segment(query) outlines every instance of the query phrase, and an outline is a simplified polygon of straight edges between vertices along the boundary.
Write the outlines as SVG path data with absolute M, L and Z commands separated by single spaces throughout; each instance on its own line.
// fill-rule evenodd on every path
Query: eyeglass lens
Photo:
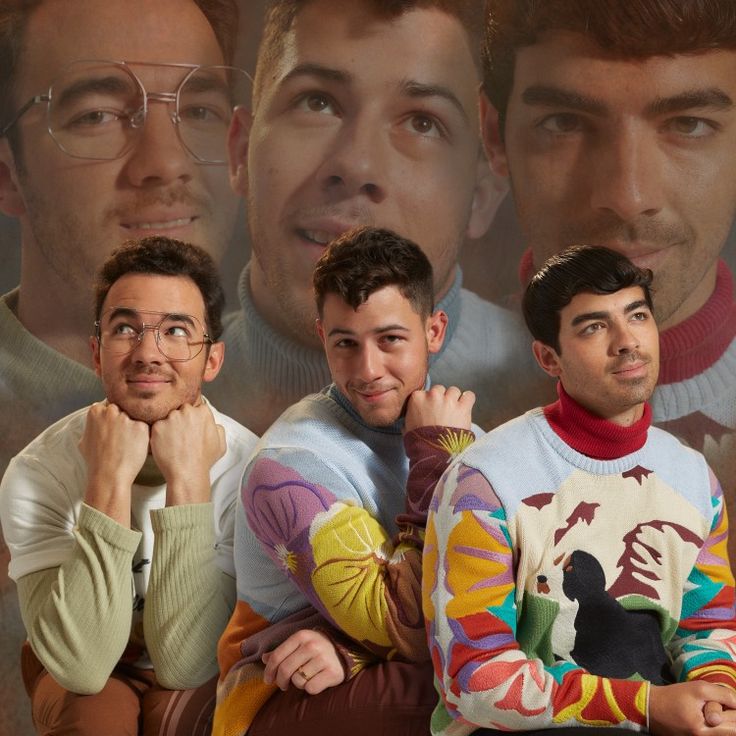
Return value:
M 188 71 L 175 92 L 148 92 L 148 97 L 137 77 L 125 65 L 106 62 L 75 62 L 51 86 L 48 110 L 50 133 L 65 152 L 75 157 L 95 159 L 114 159 L 122 156 L 132 147 L 143 126 L 148 107 L 154 100 L 172 104 L 172 118 L 182 144 L 197 161 L 221 164 L 227 160 L 226 135 L 234 105 L 244 101 L 248 78 L 241 70 L 222 66 L 201 67 Z
M 135 349 L 144 337 L 147 330 L 153 332 L 159 350 L 166 358 L 176 361 L 190 360 L 198 355 L 206 341 L 204 331 L 196 318 L 189 315 L 172 314 L 164 315 L 149 322 L 145 322 L 140 314 L 133 310 L 114 310 L 103 315 L 99 324 L 100 344 L 113 355 L 125 355 Z

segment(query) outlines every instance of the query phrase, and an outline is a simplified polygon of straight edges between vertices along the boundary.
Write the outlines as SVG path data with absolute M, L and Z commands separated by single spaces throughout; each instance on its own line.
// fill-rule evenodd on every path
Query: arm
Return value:
M 721 487 L 711 471 L 710 476 L 712 504 L 714 510 L 710 533 L 699 553 L 689 577 L 687 589 L 683 597 L 681 617 L 678 628 L 668 645 L 673 661 L 673 671 L 679 681 L 702 680 L 721 684 L 736 690 L 736 627 L 734 581 L 727 556 L 728 521 Z
M 160 683 L 171 690 L 197 687 L 217 673 L 216 650 L 218 641 L 228 621 L 235 602 L 235 580 L 217 567 L 211 502 L 178 506 L 156 510 L 150 515 L 156 540 L 144 613 L 144 630 L 146 645 Z
M 184 689 L 198 686 L 217 673 L 215 652 L 218 640 L 229 618 L 235 598 L 234 580 L 219 569 L 216 563 L 215 534 L 211 498 L 210 469 L 226 450 L 224 429 L 216 424 L 209 406 L 202 403 L 195 405 L 185 404 L 151 426 L 151 452 L 166 481 L 166 508 L 150 513 L 155 543 L 144 615 L 145 641 L 160 684 L 172 689 Z
M 429 515 L 425 547 L 423 593 L 432 658 L 443 702 L 450 717 L 483 727 L 519 731 L 563 726 L 624 724 L 639 729 L 646 727 L 648 683 L 596 677 L 570 662 L 558 662 L 550 666 L 526 656 L 516 638 L 517 615 L 514 552 L 504 510 L 488 481 L 478 472 L 458 462 L 449 469 L 439 485 Z
M 355 495 L 347 480 L 313 453 L 301 451 L 286 456 L 277 452 L 264 451 L 255 460 L 247 476 L 243 495 L 248 523 L 266 551 L 329 622 L 375 655 L 389 659 L 397 655 L 409 660 L 426 660 L 426 638 L 420 600 L 421 558 L 427 507 L 432 489 L 454 451 L 472 439 L 472 433 L 435 428 L 413 430 L 407 434 L 404 445 L 411 460 L 405 513 L 397 518 L 398 533 L 393 540 L 366 509 L 343 502 Z M 440 461 L 426 461 L 422 456 L 422 447 L 428 443 L 445 453 Z M 462 437 L 458 444 L 440 439 Z M 320 477 L 320 484 L 310 481 L 308 477 Z
M 100 512 L 83 505 L 75 533 L 76 542 L 69 557 L 60 567 L 47 569 L 25 575 L 18 580 L 21 613 L 31 646 L 43 665 L 62 687 L 79 694 L 92 694 L 101 690 L 121 656 L 129 639 L 132 615 L 131 565 L 141 534 L 122 527 Z M 105 646 L 100 646 L 100 637 L 104 638 Z

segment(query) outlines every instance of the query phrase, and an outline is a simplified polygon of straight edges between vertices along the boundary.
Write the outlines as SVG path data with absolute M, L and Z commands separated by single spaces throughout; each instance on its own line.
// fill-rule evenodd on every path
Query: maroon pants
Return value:
M 116 667 L 103 689 L 95 695 L 78 695 L 62 688 L 43 667 L 26 641 L 21 652 L 21 667 L 25 687 L 31 699 L 33 721 L 38 734 L 45 736 L 101 736 L 209 736 L 215 703 L 216 677 L 196 689 L 178 691 L 168 690 L 158 685 L 154 671 L 121 664 Z
M 433 674 L 430 662 L 422 665 L 391 662 L 384 662 L 367 667 L 351 680 L 336 687 L 330 688 L 317 695 L 310 695 L 292 686 L 285 692 L 278 692 L 271 697 L 259 712 L 248 732 L 248 736 L 306 736 L 332 734 L 353 736 L 428 736 L 431 714 L 438 702 L 438 695 L 433 685 Z

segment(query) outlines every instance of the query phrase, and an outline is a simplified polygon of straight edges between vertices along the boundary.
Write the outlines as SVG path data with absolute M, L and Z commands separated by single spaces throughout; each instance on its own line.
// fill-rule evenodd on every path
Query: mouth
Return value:
M 297 232 L 302 239 L 312 244 L 324 247 L 341 234 L 342 233 L 335 233 L 322 230 L 314 230 L 298 229 Z
M 367 391 L 363 390 L 356 390 L 355 393 L 362 401 L 368 404 L 375 404 L 380 402 L 391 393 L 393 389 L 389 388 L 384 389 L 374 390 Z
M 648 372 L 649 361 L 639 360 L 623 366 L 613 371 L 613 374 L 622 378 L 637 378 L 646 375 Z
M 164 219 L 158 220 L 131 222 L 124 222 L 120 224 L 124 229 L 143 232 L 164 231 L 179 229 L 187 227 L 193 224 L 198 219 L 197 215 L 196 216 L 182 217 L 165 220 Z

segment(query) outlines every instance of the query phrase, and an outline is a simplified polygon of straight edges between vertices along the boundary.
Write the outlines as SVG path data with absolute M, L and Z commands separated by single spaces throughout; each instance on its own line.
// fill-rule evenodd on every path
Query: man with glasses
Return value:
M 221 66 L 232 62 L 238 18 L 234 0 L 0 0 L 0 212 L 20 221 L 22 263 L 19 287 L 0 297 L 0 476 L 10 458 L 53 422 L 103 396 L 90 363 L 88 342 L 92 280 L 111 250 L 127 239 L 160 233 L 197 243 L 219 261 L 232 233 L 238 204 L 228 185 L 226 167 L 212 162 L 224 159 L 222 125 L 207 108 L 186 103 L 204 93 L 198 80 L 223 80 L 230 76 Z M 4 609 L 0 629 L 0 660 L 9 661 L 24 637 L 13 587 L 5 576 L 7 552 L 0 539 L 0 601 Z M 24 697 L 19 685 L 0 701 L 0 722 L 9 721 L 22 730 L 15 704 Z M 195 120 L 214 120 L 205 147 Z M 114 64 L 80 60 L 127 60 L 146 64 Z M 241 84 L 232 86 L 233 102 Z M 11 671 L 10 684 L 20 680 Z M 198 70 L 199 65 L 217 70 Z
M 219 341 L 223 295 L 213 260 L 200 248 L 158 235 L 118 248 L 103 266 L 97 283 L 95 335 L 90 341 L 94 366 L 107 400 L 76 411 L 47 429 L 11 462 L 0 487 L 0 517 L 11 554 L 10 576 L 17 582 L 22 613 L 29 639 L 22 656 L 23 679 L 32 701 L 33 721 L 39 733 L 124 734 L 148 733 L 188 735 L 209 733 L 209 715 L 214 705 L 217 642 L 234 605 L 235 589 L 232 553 L 235 498 L 240 475 L 256 439 L 251 432 L 214 409 L 201 395 L 201 383 L 213 380 L 222 365 L 224 347 Z
M 162 234 L 201 245 L 218 263 L 231 237 L 238 201 L 228 187 L 226 137 L 233 106 L 244 99 L 248 79 L 243 71 L 227 66 L 232 60 L 237 24 L 236 0 L 65 0 L 0 0 L 0 212 L 20 221 L 22 258 L 21 283 L 0 302 L 0 473 L 10 458 L 50 423 L 101 396 L 90 364 L 87 342 L 91 279 L 114 247 L 131 238 Z

